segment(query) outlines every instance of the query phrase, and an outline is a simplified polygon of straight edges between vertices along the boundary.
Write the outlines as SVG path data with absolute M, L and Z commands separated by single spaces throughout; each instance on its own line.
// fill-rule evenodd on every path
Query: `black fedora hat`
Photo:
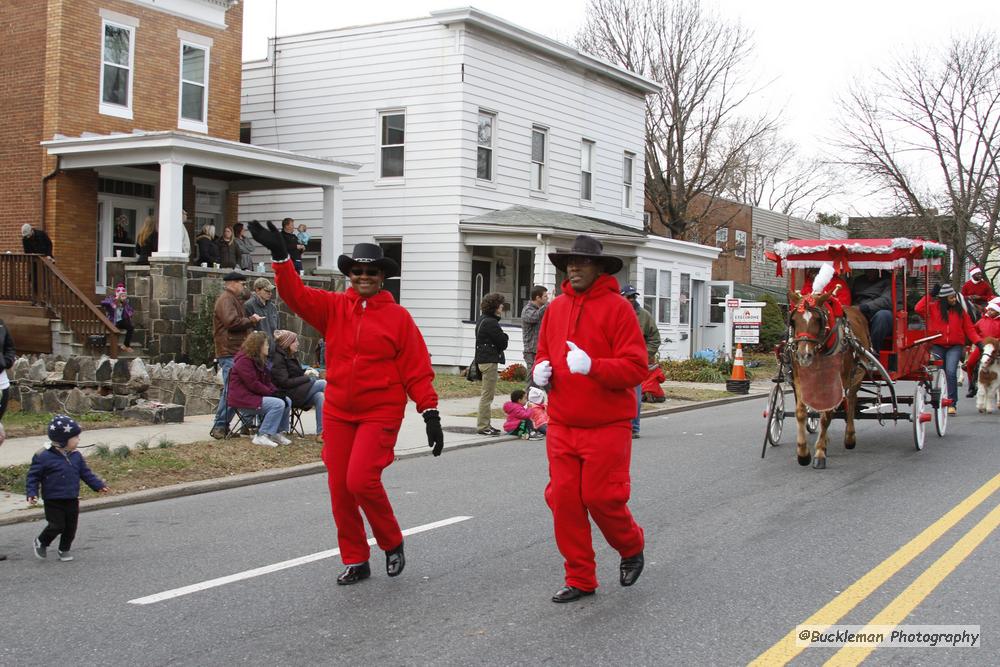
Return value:
M 337 261 L 338 268 L 345 276 L 349 274 L 351 267 L 356 264 L 372 265 L 382 270 L 386 277 L 398 275 L 400 270 L 398 264 L 390 258 L 385 258 L 381 247 L 375 244 L 367 243 L 359 243 L 354 246 L 353 255 L 344 254 L 339 257 Z
M 570 257 L 585 257 L 593 259 L 601 264 L 605 273 L 614 274 L 620 271 L 623 266 L 623 259 L 603 254 L 603 244 L 596 238 L 586 235 L 578 235 L 569 250 L 559 250 L 548 254 L 550 261 L 560 270 L 565 272 L 567 263 Z
M 246 276 L 236 271 L 232 271 L 223 276 L 223 282 L 237 281 L 242 282 L 246 281 Z

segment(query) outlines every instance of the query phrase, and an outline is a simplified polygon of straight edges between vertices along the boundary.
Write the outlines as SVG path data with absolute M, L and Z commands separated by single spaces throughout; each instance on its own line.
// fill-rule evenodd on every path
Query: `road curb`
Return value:
M 80 502 L 80 512 L 87 512 L 201 494 L 322 473 L 326 470 L 323 463 L 317 462 L 285 468 L 248 473 L 178 484 L 124 494 L 118 496 L 102 497 Z M 766 392 L 692 403 L 688 405 L 679 405 L 642 413 L 644 418 L 708 408 L 766 397 Z M 13 512 L 6 516 L 0 516 L 0 526 L 44 520 L 44 509 L 31 509 Z M 516 437 L 493 436 L 488 438 L 447 447 L 445 451 L 455 451 L 497 443 L 519 441 Z M 432 456 L 429 448 L 425 451 L 418 450 L 402 453 L 396 456 L 396 460 Z

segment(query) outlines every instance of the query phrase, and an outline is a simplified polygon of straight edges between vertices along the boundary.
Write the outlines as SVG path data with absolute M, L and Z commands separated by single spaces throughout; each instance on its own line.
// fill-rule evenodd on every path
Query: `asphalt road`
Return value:
M 923 596 L 906 589 L 1000 503 L 1000 492 L 987 493 L 982 503 L 961 502 L 1000 473 L 1000 417 L 974 414 L 969 400 L 943 440 L 930 433 L 924 452 L 914 451 L 909 424 L 861 423 L 857 450 L 842 449 L 843 425 L 835 423 L 826 471 L 796 465 L 791 424 L 786 424 L 784 444 L 761 459 L 763 399 L 645 420 L 633 450 L 633 511 L 647 532 L 646 570 L 635 587 L 617 586 L 617 556 L 594 530 L 602 586 L 595 597 L 560 606 L 548 600 L 562 583 L 562 564 L 552 538 L 551 517 L 542 495 L 547 476 L 543 442 L 498 444 L 398 462 L 384 476 L 404 530 L 456 517 L 472 517 L 407 537 L 407 571 L 396 580 L 385 577 L 382 553 L 373 549 L 373 579 L 351 587 L 335 586 L 340 558 L 329 557 L 147 604 L 130 601 L 336 548 L 324 477 L 316 476 L 83 514 L 73 563 L 36 560 L 28 548 L 41 523 L 0 527 L 0 597 L 0 665 L 69 664 L 136 665 L 313 664 L 572 665 L 746 664 L 764 653 L 805 620 L 833 603 L 841 623 L 865 624 L 893 601 L 917 601 L 905 624 L 981 625 L 983 648 L 879 648 L 865 664 L 998 665 L 1000 531 L 988 531 L 981 543 Z M 897 551 L 958 505 L 964 511 L 952 528 L 902 560 Z M 849 588 L 887 560 L 899 570 L 862 595 Z M 835 648 L 801 648 L 793 664 L 820 665 L 836 654 Z

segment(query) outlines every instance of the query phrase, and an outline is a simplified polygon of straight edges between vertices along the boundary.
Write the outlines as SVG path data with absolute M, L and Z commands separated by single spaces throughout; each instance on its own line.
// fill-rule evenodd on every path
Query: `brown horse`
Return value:
M 849 335 L 864 347 L 869 347 L 869 332 L 867 320 L 856 307 L 843 307 L 843 317 L 834 317 L 827 305 L 831 293 L 803 295 L 797 292 L 789 292 L 790 311 L 789 318 L 792 333 L 792 371 L 796 397 L 797 441 L 797 461 L 804 467 L 812 461 L 814 469 L 824 469 L 826 465 L 827 431 L 836 407 L 844 405 L 846 424 L 844 444 L 846 449 L 853 449 L 856 444 L 854 418 L 858 393 L 866 373 L 858 361 L 848 340 Z M 806 440 L 807 399 L 818 392 L 826 392 L 831 408 L 821 410 L 820 429 L 815 446 L 815 457 L 811 457 Z M 839 370 L 839 389 L 836 376 L 829 376 Z M 819 369 L 825 365 L 830 366 L 824 370 Z

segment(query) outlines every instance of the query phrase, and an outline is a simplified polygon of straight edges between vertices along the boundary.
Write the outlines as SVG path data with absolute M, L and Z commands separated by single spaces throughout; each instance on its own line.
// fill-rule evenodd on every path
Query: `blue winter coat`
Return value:
M 27 476 L 26 497 L 37 497 L 40 483 L 43 500 L 74 499 L 79 498 L 81 478 L 93 491 L 98 491 L 107 485 L 90 470 L 81 454 L 77 451 L 65 453 L 54 447 L 41 450 L 34 455 Z

